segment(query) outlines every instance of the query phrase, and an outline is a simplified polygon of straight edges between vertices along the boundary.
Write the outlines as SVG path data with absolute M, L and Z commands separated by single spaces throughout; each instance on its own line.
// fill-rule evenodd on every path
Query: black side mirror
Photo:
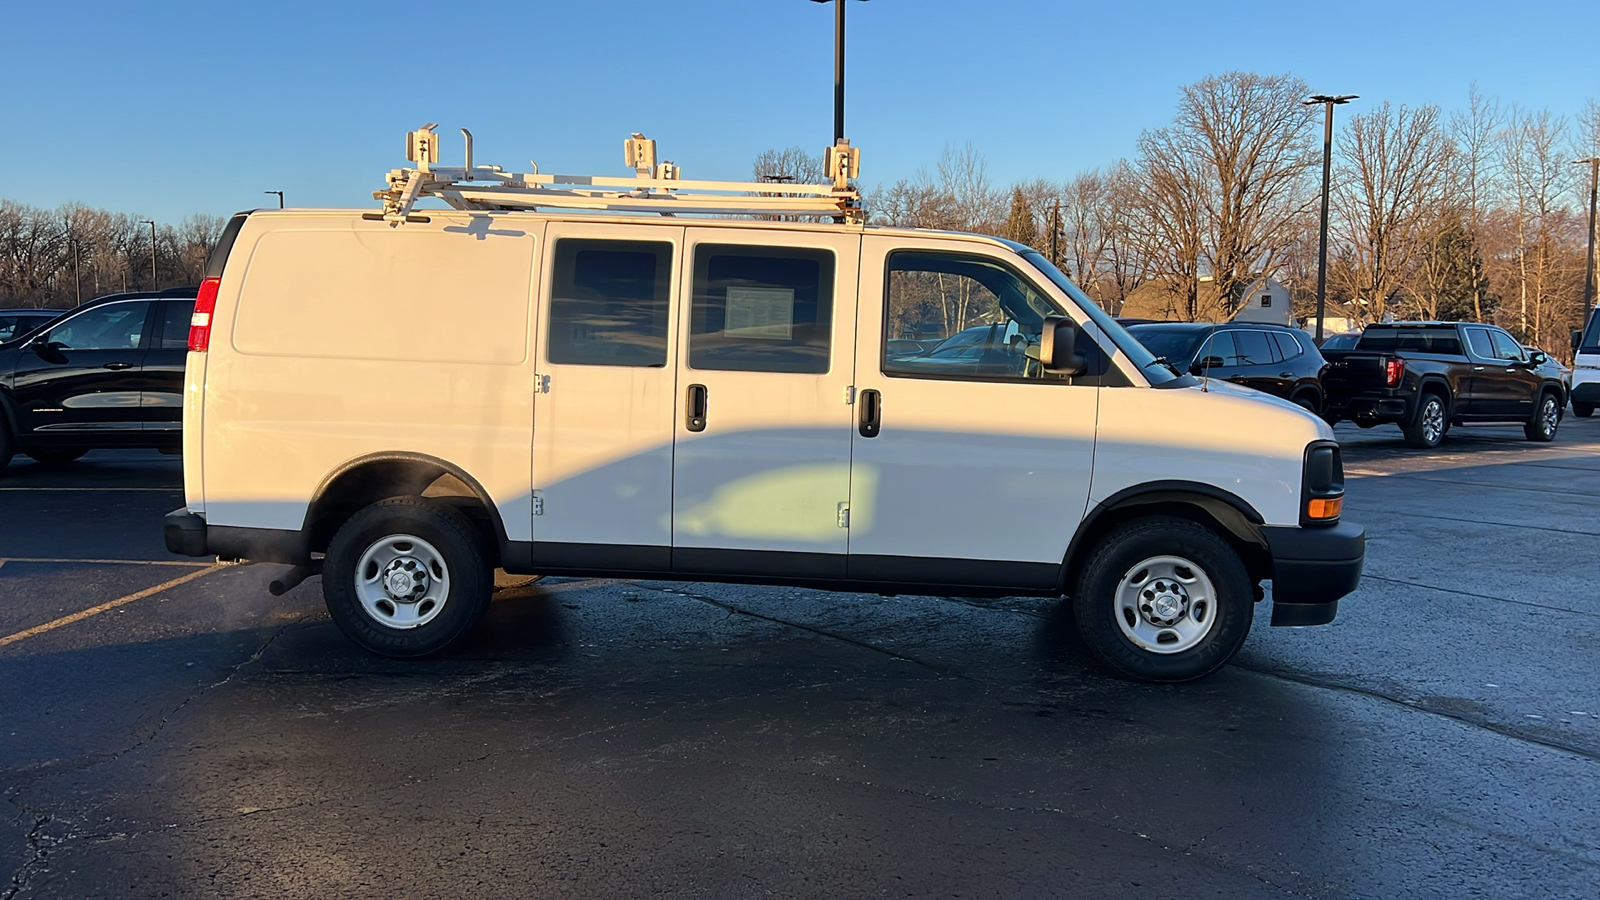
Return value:
M 1573 330 L 1571 333 L 1571 345 L 1575 354 L 1581 346 L 1582 338 L 1582 332 L 1578 330 Z
M 1223 358 L 1215 356 L 1210 356 L 1195 360 L 1190 369 L 1192 375 L 1205 375 L 1209 370 L 1223 367 L 1227 363 Z
M 1088 363 L 1076 351 L 1078 329 L 1074 321 L 1064 316 L 1047 316 L 1044 320 L 1039 351 L 1039 358 L 1045 371 L 1052 374 L 1079 375 L 1086 369 Z
M 1545 364 L 1549 359 L 1548 355 L 1542 351 L 1533 351 L 1529 357 L 1529 362 L 1531 366 L 1536 367 Z

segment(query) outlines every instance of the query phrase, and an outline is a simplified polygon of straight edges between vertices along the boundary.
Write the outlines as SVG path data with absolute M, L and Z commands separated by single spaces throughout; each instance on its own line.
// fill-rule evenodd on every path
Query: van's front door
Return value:
M 1057 583 L 1067 547 L 1086 509 L 1092 472 L 1099 387 L 1097 372 L 1073 378 L 1042 372 L 1036 357 L 1044 316 L 1064 313 L 1083 323 L 1083 316 L 1011 256 L 975 241 L 967 250 L 943 241 L 868 236 L 863 239 L 857 359 L 858 423 L 854 433 L 849 561 L 850 580 L 1048 589 Z M 925 351 L 904 353 L 904 338 L 918 341 Z M 1089 353 L 1094 366 L 1107 364 L 1101 354 Z
M 672 518 L 674 572 L 830 579 L 844 578 L 848 531 L 853 407 L 849 405 L 854 355 L 856 267 L 860 238 L 854 235 L 703 227 L 687 229 L 680 318 Z
M 547 226 L 541 266 L 532 477 L 534 489 L 534 565 L 543 567 L 663 572 L 670 568 L 676 359 L 674 300 L 682 253 L 683 228 L 552 222 Z

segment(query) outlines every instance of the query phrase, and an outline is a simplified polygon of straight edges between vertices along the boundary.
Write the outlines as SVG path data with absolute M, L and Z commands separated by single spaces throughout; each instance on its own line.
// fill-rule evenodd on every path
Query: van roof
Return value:
M 640 214 L 610 214 L 561 211 L 416 209 L 413 215 L 423 217 L 437 216 L 464 221 L 477 216 L 489 215 L 507 218 L 554 222 L 599 223 L 639 226 L 726 228 L 737 230 L 751 229 L 832 233 L 861 233 L 890 236 L 946 238 L 1004 247 L 1019 253 L 1034 251 L 1034 248 L 1000 237 L 976 233 L 886 225 L 862 225 L 849 223 L 782 221 L 721 217 L 664 216 Z M 239 213 L 256 220 L 359 217 L 374 221 L 378 220 L 371 209 L 289 209 L 263 208 Z

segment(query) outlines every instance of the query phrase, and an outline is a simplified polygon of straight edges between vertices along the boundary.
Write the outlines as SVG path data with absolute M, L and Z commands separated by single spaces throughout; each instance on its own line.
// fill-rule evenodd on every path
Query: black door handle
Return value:
M 708 406 L 708 392 L 706 386 L 699 384 L 693 384 L 688 387 L 686 417 L 686 429 L 691 432 L 700 432 L 705 429 Z
M 863 438 L 871 438 L 877 436 L 881 429 L 881 396 L 879 391 L 869 389 L 861 392 L 859 399 L 860 410 L 858 431 Z
M 104 365 L 103 368 L 110 370 L 124 370 L 134 368 L 133 364 L 122 362 L 112 362 Z

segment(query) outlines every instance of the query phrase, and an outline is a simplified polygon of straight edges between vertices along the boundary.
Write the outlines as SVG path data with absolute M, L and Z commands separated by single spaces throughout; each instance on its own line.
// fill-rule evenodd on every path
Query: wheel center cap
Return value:
M 1175 583 L 1162 580 L 1153 583 L 1143 592 L 1141 610 L 1148 621 L 1155 625 L 1165 627 L 1173 624 L 1186 614 L 1188 603 L 1187 595 L 1181 586 Z
M 427 586 L 426 574 L 415 560 L 403 559 L 391 563 L 383 577 L 384 590 L 397 602 L 413 602 L 426 592 Z

